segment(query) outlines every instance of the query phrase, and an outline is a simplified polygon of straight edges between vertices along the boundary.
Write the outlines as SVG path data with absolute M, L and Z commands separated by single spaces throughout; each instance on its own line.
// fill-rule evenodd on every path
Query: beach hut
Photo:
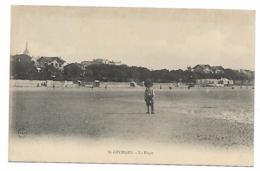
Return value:
M 99 80 L 95 80 L 93 83 L 93 87 L 100 87 L 100 81 Z
M 130 83 L 130 87 L 136 87 L 137 85 L 138 84 L 134 81 L 131 81 Z

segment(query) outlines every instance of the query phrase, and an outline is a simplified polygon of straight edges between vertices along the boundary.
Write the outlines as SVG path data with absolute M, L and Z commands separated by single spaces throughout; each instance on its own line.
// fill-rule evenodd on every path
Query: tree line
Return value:
M 254 80 L 254 74 L 248 74 L 231 69 L 224 69 L 224 72 L 216 73 L 210 73 L 198 72 L 192 71 L 189 67 L 185 70 L 180 69 L 176 70 L 161 69 L 159 70 L 151 70 L 144 67 L 121 65 L 97 64 L 93 64 L 86 67 L 82 67 L 82 65 L 78 63 L 73 63 L 65 65 L 62 71 L 51 65 L 47 65 L 39 71 L 35 66 L 35 62 L 28 58 L 27 60 L 11 60 L 11 78 L 14 79 L 37 80 L 41 80 L 78 81 L 76 80 L 89 81 L 97 80 L 104 81 L 120 82 L 137 81 L 135 82 L 143 81 L 149 79 L 155 82 L 175 82 L 194 83 L 198 79 L 202 79 L 207 78 L 214 79 L 227 78 L 233 80 Z

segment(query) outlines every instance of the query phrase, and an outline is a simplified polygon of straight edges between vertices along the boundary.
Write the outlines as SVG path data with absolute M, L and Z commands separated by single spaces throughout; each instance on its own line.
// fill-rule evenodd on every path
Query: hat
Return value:
M 144 83 L 145 87 L 152 87 L 153 86 L 153 82 L 150 80 L 146 80 Z

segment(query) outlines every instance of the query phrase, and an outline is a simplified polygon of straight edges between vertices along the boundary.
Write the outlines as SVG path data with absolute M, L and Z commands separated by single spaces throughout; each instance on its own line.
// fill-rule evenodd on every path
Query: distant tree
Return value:
M 138 67 L 134 66 L 133 65 L 130 69 L 130 78 L 131 78 L 135 81 L 141 81 L 141 77 L 140 79 L 141 75 L 140 70 Z
M 67 80 L 73 81 L 81 79 L 83 79 L 83 70 L 80 66 L 80 65 L 76 63 L 72 63 L 67 65 L 64 67 L 64 79 Z
M 22 55 L 17 55 L 11 56 L 11 62 L 10 66 L 11 70 L 11 76 L 15 79 L 33 79 L 33 76 L 36 71 L 35 67 L 34 66 L 34 62 L 33 62 L 31 57 L 27 55 L 21 54 Z
M 233 80 L 254 80 L 254 72 L 247 70 L 239 70 L 225 69 L 221 66 L 197 65 L 192 68 L 189 65 L 186 70 L 179 69 L 170 71 L 166 69 L 156 70 L 150 70 L 144 67 L 121 65 L 99 64 L 93 64 L 83 68 L 81 64 L 76 63 L 72 63 L 65 66 L 63 71 L 60 70 L 51 65 L 47 65 L 41 68 L 41 70 L 36 70 L 34 63 L 31 57 L 27 55 L 21 54 L 12 56 L 11 57 L 11 77 L 14 79 L 25 79 L 48 80 L 82 80 L 91 81 L 95 80 L 106 81 L 122 82 L 129 81 L 134 81 L 139 82 L 147 80 L 151 80 L 155 82 L 177 82 L 181 81 L 187 83 L 194 83 L 198 79 L 214 79 L 227 78 Z
M 151 71 L 151 75 L 152 79 L 156 82 L 167 82 L 172 81 L 172 79 L 170 71 L 166 69 L 161 69 L 163 70 L 157 70 Z

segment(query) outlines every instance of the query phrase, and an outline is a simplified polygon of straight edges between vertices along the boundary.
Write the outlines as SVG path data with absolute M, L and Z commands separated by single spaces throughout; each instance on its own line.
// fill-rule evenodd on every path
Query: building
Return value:
M 232 80 L 230 80 L 226 78 L 222 78 L 220 79 L 198 79 L 196 80 L 196 84 L 200 86 L 207 86 L 218 87 L 229 86 L 234 84 L 234 81 Z
M 35 64 L 37 68 L 43 68 L 47 66 L 52 66 L 57 69 L 62 70 L 63 70 L 64 64 L 65 66 L 66 61 L 65 61 L 59 57 L 39 57 L 41 58 L 37 59 L 36 64 Z
M 213 86 L 218 84 L 218 79 L 197 79 L 196 82 L 197 85 L 204 86 Z
M 94 59 L 91 61 L 82 61 L 81 64 L 83 68 L 84 69 L 89 66 L 92 65 L 99 65 L 103 64 L 112 65 L 121 65 L 121 61 L 115 61 L 106 59 L 96 58 L 98 59 Z
M 109 62 L 110 61 L 106 59 L 96 58 L 98 59 L 93 59 L 92 62 L 92 64 L 108 64 Z
M 202 65 L 196 65 L 196 66 L 191 69 L 191 70 L 195 72 L 208 74 L 212 73 L 217 74 L 223 74 L 224 72 L 224 68 L 222 66 L 218 66 Z
M 237 85 L 254 85 L 254 80 L 234 80 L 234 84 Z
M 28 47 L 28 42 L 26 42 L 26 46 L 24 51 L 23 52 L 24 55 L 30 56 L 29 50 Z
M 29 56 L 24 54 L 19 54 L 11 56 L 11 62 L 15 61 L 16 62 L 27 63 L 32 62 L 32 57 Z
M 211 69 L 210 65 L 197 65 L 191 69 L 193 70 L 191 71 L 202 73 L 207 73 L 205 74 L 209 73 L 212 73 L 212 69 Z
M 225 86 L 233 85 L 234 83 L 234 81 L 232 80 L 226 79 L 228 78 L 222 78 L 220 79 L 219 80 L 219 84 L 223 84 Z
M 224 68 L 221 66 L 212 66 L 211 68 L 213 73 L 218 74 L 224 74 Z
M 18 54 L 11 56 L 11 62 L 15 61 L 16 62 L 27 63 L 32 62 L 33 58 L 28 54 L 30 54 L 28 48 L 28 44 L 26 41 L 26 46 L 22 54 Z
M 98 59 L 94 59 L 90 62 L 92 62 L 92 64 L 103 64 L 116 65 L 120 65 L 121 63 L 121 61 L 116 62 L 116 61 L 106 59 L 96 58 Z

